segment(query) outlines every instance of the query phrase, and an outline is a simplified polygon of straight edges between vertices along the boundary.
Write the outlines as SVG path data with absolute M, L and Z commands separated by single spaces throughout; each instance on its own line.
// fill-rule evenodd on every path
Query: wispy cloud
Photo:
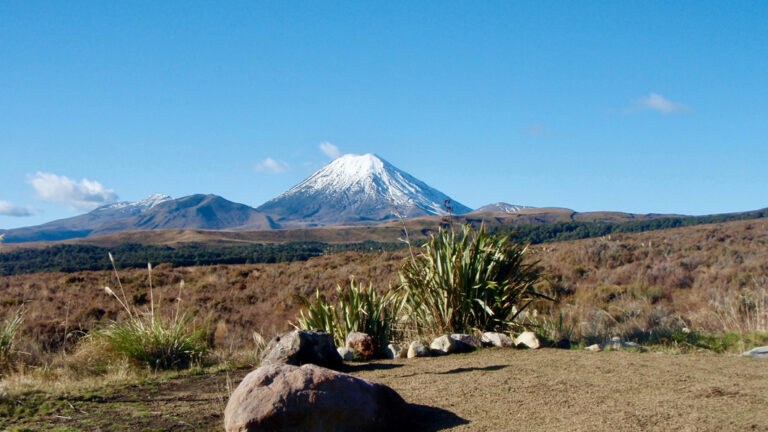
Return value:
M 667 99 L 661 95 L 656 93 L 652 93 L 649 95 L 639 99 L 635 102 L 636 107 L 643 110 L 654 110 L 664 114 L 669 114 L 680 113 L 690 111 L 689 107 L 683 104 L 674 102 Z
M 9 216 L 19 217 L 23 217 L 30 216 L 31 212 L 27 208 L 15 205 L 9 202 L 4 201 L 0 201 L 0 215 Z
M 115 202 L 118 197 L 114 191 L 105 187 L 100 182 L 83 179 L 78 182 L 67 177 L 39 171 L 33 175 L 29 176 L 28 183 L 32 185 L 36 192 L 37 198 L 43 201 L 58 203 L 75 210 L 90 210 L 99 206 Z
M 333 159 L 338 158 L 341 154 L 339 148 L 335 145 L 331 143 L 326 141 L 319 144 L 320 150 L 329 157 Z
M 259 162 L 254 165 L 254 169 L 258 172 L 261 172 L 275 174 L 286 172 L 290 167 L 286 162 L 276 160 L 269 157 Z
M 533 137 L 544 137 L 556 135 L 556 131 L 543 125 L 539 124 L 531 124 L 526 130 L 526 134 Z

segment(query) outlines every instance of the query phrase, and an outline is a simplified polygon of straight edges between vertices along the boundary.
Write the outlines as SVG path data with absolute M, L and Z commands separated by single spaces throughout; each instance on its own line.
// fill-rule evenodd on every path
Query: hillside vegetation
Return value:
M 119 258 L 122 267 L 144 267 L 147 262 L 168 263 L 176 267 L 202 265 L 268 263 L 302 261 L 313 257 L 346 251 L 392 251 L 404 248 L 404 242 L 397 240 L 406 237 L 400 225 L 375 227 L 345 227 L 246 232 L 196 231 L 167 230 L 134 232 L 57 244 L 23 245 L 6 245 L 0 252 L 0 275 L 42 272 L 73 272 L 85 270 L 106 270 L 111 267 L 106 253 L 111 252 Z M 408 221 L 406 227 L 413 242 L 419 246 L 435 231 L 438 225 L 468 223 L 478 228 L 483 225 L 493 232 L 510 235 L 512 241 L 535 244 L 599 237 L 617 233 L 633 233 L 730 221 L 768 218 L 768 210 L 728 214 L 688 217 L 657 217 L 645 216 L 639 219 L 628 219 L 628 215 L 619 213 L 577 213 L 563 209 L 529 209 L 510 215 L 465 215 L 454 219 L 420 218 Z
M 615 234 L 593 239 L 542 244 L 531 248 L 532 256 L 540 261 L 545 279 L 535 288 L 559 299 L 559 303 L 535 304 L 523 322 L 551 339 L 563 336 L 585 343 L 617 335 L 647 341 L 670 336 L 685 349 L 707 345 L 695 336 L 697 331 L 724 334 L 728 332 L 753 333 L 768 330 L 768 220 L 761 219 L 630 234 Z M 399 285 L 398 272 L 408 251 L 364 253 L 352 251 L 282 263 L 175 267 L 167 263 L 153 268 L 154 303 L 174 306 L 180 299 L 195 312 L 197 321 L 211 326 L 216 346 L 230 351 L 253 346 L 252 332 L 258 331 L 266 337 L 289 328 L 288 321 L 297 317 L 301 303 L 297 296 L 312 296 L 317 293 L 334 300 L 337 285 L 347 285 L 351 276 L 366 286 L 370 281 L 379 292 Z M 73 347 L 76 341 L 93 328 L 124 317 L 125 313 L 103 290 L 103 286 L 115 286 L 115 275 L 108 271 L 84 271 L 69 273 L 20 274 L 0 278 L 0 316 L 4 317 L 20 309 L 26 311 L 19 350 L 25 352 L 24 360 L 33 364 L 43 362 L 54 354 Z M 149 308 L 150 299 L 146 270 L 127 268 L 120 272 L 130 306 Z M 717 350 L 740 348 L 718 345 Z M 183 293 L 179 294 L 180 281 L 184 281 Z

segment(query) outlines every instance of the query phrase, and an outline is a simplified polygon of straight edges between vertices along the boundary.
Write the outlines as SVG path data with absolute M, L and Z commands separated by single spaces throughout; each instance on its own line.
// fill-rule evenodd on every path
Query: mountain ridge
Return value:
M 400 219 L 467 214 L 473 210 L 374 154 L 362 155 L 347 154 L 337 158 L 298 184 L 256 208 L 227 200 L 217 195 L 196 194 L 174 199 L 167 195 L 155 194 L 136 202 L 121 202 L 104 205 L 84 214 L 33 226 L 0 231 L 4 242 L 11 243 L 56 241 L 112 234 L 127 231 L 170 229 L 232 230 L 239 231 L 285 229 L 326 226 L 376 225 Z M 517 206 L 520 211 L 525 206 Z

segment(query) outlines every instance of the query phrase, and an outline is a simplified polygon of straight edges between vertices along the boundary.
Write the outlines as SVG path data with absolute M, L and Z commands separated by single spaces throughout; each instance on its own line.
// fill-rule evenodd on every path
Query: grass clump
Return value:
M 201 361 L 208 349 L 207 334 L 203 329 L 195 329 L 189 314 L 185 314 L 180 317 L 176 316 L 170 318 L 141 316 L 133 317 L 123 322 L 113 322 L 109 327 L 98 332 L 97 337 L 103 339 L 109 350 L 124 355 L 141 364 L 161 369 L 167 369 L 189 367 L 192 363 Z
M 534 290 L 534 286 L 540 279 L 541 271 L 536 262 L 527 262 L 526 257 L 527 247 L 510 241 L 510 237 L 487 233 L 482 226 L 477 232 L 469 225 L 465 225 L 460 233 L 442 229 L 425 244 L 420 254 L 404 264 L 400 272 L 401 288 L 409 318 L 421 332 L 436 334 L 444 333 L 497 330 L 502 331 L 512 326 L 518 315 L 535 300 L 551 298 Z
M 366 288 L 352 279 L 347 289 L 343 289 L 337 284 L 339 299 L 337 306 L 325 300 L 317 291 L 314 302 L 303 296 L 298 297 L 306 309 L 300 312 L 296 328 L 307 330 L 318 329 L 332 335 L 337 346 L 344 346 L 348 335 L 353 332 L 362 332 L 371 336 L 375 341 L 379 350 L 383 349 L 387 344 L 395 339 L 396 327 L 402 304 L 395 291 L 389 291 L 384 294 L 377 293 L 371 284 Z
M 23 321 L 23 314 L 20 309 L 7 318 L 0 326 L 0 372 L 5 369 L 11 366 L 13 358 L 16 352 L 15 348 L 16 338 Z
M 109 287 L 105 287 L 105 291 L 116 299 L 127 313 L 129 317 L 124 321 L 113 321 L 108 327 L 94 333 L 93 337 L 97 343 L 102 344 L 108 352 L 123 356 L 139 364 L 158 369 L 172 369 L 188 367 L 196 362 L 200 362 L 208 350 L 208 332 L 203 328 L 197 328 L 189 312 L 181 312 L 180 308 L 183 280 L 179 286 L 179 293 L 176 299 L 177 306 L 175 312 L 168 317 L 161 314 L 155 307 L 152 283 L 152 266 L 148 263 L 150 303 L 150 310 L 143 312 L 130 308 L 111 254 L 109 254 L 121 293 L 122 299 Z

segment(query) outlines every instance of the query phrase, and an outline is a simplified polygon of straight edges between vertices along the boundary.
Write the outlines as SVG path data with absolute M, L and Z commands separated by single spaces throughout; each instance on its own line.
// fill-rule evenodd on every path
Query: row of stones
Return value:
M 480 338 L 467 334 L 457 334 L 443 335 L 434 339 L 429 347 L 418 341 L 411 342 L 407 348 L 403 347 L 398 344 L 389 344 L 384 351 L 386 357 L 390 359 L 401 358 L 412 358 L 444 355 L 448 354 L 470 352 L 483 346 L 488 347 L 494 346 L 502 348 L 513 347 L 533 349 L 537 349 L 542 345 L 534 332 L 526 331 L 517 336 L 514 340 L 504 333 L 492 332 L 486 332 Z M 337 351 L 344 361 L 358 361 L 372 359 L 375 355 L 375 343 L 372 337 L 364 333 L 353 332 L 348 335 L 345 347 L 339 347 Z

